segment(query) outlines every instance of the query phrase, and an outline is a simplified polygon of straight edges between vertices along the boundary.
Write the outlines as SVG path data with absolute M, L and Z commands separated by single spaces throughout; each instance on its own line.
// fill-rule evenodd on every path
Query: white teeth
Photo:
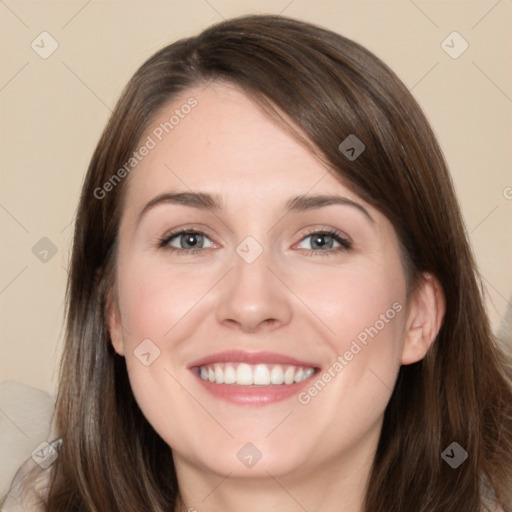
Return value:
M 281 366 L 274 366 L 270 374 L 270 379 L 272 383 L 272 384 L 277 385 L 283 384 L 284 380 L 284 374 L 283 370 Z
M 216 364 L 215 365 L 215 371 L 214 369 L 215 375 L 215 382 L 219 383 L 223 383 L 224 381 L 224 373 L 220 365 Z
M 253 385 L 253 372 L 248 364 L 243 363 L 238 366 L 236 373 L 236 380 L 237 384 L 242 385 Z
M 236 379 L 236 374 L 235 369 L 231 366 L 227 366 L 224 371 L 224 383 L 227 384 L 232 384 L 236 383 L 237 377 Z
M 285 371 L 284 376 L 284 383 L 288 385 L 293 383 L 294 382 L 295 368 L 291 366 Z
M 267 366 L 262 364 L 256 366 L 253 375 L 253 383 L 257 385 L 269 385 L 271 381 L 271 375 Z
M 312 376 L 313 375 L 315 370 L 312 368 L 307 368 L 306 370 L 305 368 L 304 374 L 305 376 L 303 380 L 304 380 Z
M 301 382 L 312 376 L 315 371 L 313 367 L 300 367 L 288 365 L 271 365 L 263 364 L 251 365 L 244 363 L 216 363 L 200 367 L 199 372 L 199 376 L 203 380 L 218 384 L 230 384 L 250 386 L 251 385 L 265 386 L 274 385 L 289 385 Z
M 302 368 L 300 368 L 296 373 L 294 378 L 295 382 L 300 382 L 302 381 L 304 376 L 304 372 Z

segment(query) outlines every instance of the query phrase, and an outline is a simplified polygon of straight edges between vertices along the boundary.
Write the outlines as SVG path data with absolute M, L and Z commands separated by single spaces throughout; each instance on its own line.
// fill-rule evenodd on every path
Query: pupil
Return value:
M 314 244 L 319 247 L 322 247 L 330 245 L 324 239 L 330 235 L 318 235 L 312 240 L 314 240 Z
M 194 233 L 190 233 L 185 236 L 185 247 L 193 247 L 197 245 L 199 241 L 198 242 L 198 238 L 201 236 L 199 235 Z

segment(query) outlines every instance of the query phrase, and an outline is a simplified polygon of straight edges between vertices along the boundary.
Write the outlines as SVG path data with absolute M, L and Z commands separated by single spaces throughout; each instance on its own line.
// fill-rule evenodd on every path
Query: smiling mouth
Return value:
M 239 386 L 266 386 L 281 385 L 285 386 L 299 383 L 311 377 L 318 370 L 312 367 L 278 364 L 252 364 L 232 362 L 219 362 L 217 363 L 203 365 L 195 368 L 196 373 L 203 380 L 215 384 L 225 384 Z

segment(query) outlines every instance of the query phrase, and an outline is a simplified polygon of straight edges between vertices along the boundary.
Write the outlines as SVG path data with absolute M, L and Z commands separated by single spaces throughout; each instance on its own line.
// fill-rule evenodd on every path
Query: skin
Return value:
M 406 298 L 406 284 L 395 230 L 387 218 L 355 194 L 235 86 L 215 82 L 206 88 L 197 86 L 161 109 L 142 140 L 192 95 L 199 103 L 142 161 L 130 176 L 120 227 L 116 280 L 108 301 L 109 332 L 116 352 L 125 357 L 134 395 L 146 418 L 172 449 L 185 510 L 212 511 L 290 511 L 315 510 L 360 511 L 386 407 L 400 366 L 421 360 L 436 336 L 445 309 L 438 282 L 428 274 L 412 296 Z M 187 367 L 194 360 L 222 350 L 272 351 L 313 362 L 324 370 L 349 349 L 356 336 L 377 321 L 396 302 L 404 308 L 305 406 L 296 397 L 260 407 L 227 403 L 207 393 Z M 223 209 L 212 211 L 162 202 L 139 217 L 146 204 L 160 194 L 173 191 L 200 192 L 221 195 Z M 372 220 L 353 205 L 332 205 L 304 212 L 285 212 L 284 205 L 291 196 L 335 194 L 356 202 L 366 210 Z M 171 231 L 192 228 L 206 234 L 203 247 L 196 255 L 181 247 L 182 237 L 169 242 L 177 251 L 159 247 L 159 240 Z M 326 236 L 327 250 L 315 245 L 309 231 L 337 230 L 353 242 L 349 250 L 336 250 L 340 244 Z M 236 247 L 249 235 L 261 245 L 263 253 L 250 265 L 236 253 Z M 147 367 L 133 353 L 144 338 L 152 340 L 161 354 Z M 263 453 L 261 459 L 250 469 L 240 462 L 236 453 L 249 441 Z

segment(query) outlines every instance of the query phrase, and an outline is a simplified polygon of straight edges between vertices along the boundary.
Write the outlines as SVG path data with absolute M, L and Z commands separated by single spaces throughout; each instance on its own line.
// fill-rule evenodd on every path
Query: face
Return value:
M 140 142 L 151 147 L 130 176 L 120 227 L 116 279 L 109 315 L 109 330 L 116 351 L 125 357 L 134 396 L 147 419 L 174 452 L 176 463 L 221 475 L 260 477 L 333 470 L 340 461 L 363 461 L 375 448 L 384 412 L 402 361 L 420 357 L 409 339 L 413 324 L 395 230 L 387 219 L 348 188 L 295 139 L 266 116 L 244 93 L 230 85 L 215 83 L 205 88 L 194 88 L 163 107 Z M 170 130 L 167 124 L 174 113 L 179 119 Z

